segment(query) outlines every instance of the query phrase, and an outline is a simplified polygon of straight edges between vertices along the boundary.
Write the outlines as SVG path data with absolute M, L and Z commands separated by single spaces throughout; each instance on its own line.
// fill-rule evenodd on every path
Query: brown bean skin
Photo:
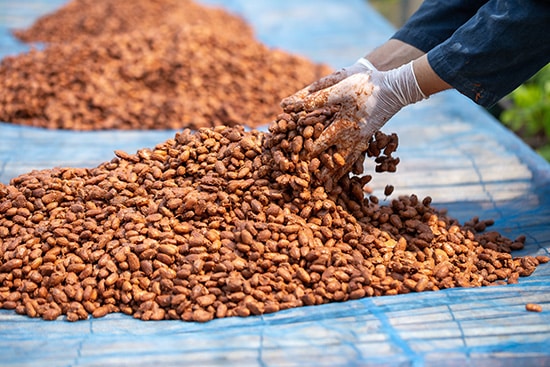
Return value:
M 542 310 L 543 310 L 541 305 L 532 303 L 528 303 L 525 305 L 525 309 L 528 311 L 533 312 L 542 312 Z
M 414 195 L 396 197 L 388 203 L 365 193 L 365 186 L 373 176 L 347 175 L 339 181 L 323 182 L 321 172 L 345 166 L 344 155 L 332 146 L 321 157 L 309 157 L 308 143 L 312 145 L 335 116 L 334 110 L 316 111 L 288 111 L 277 118 L 269 133 L 224 126 L 182 132 L 151 149 L 143 149 L 134 154 L 117 151 L 113 159 L 91 169 L 58 169 L 35 171 L 13 179 L 9 185 L 0 185 L 0 281 L 0 307 L 51 321 L 65 314 L 69 322 L 121 312 L 144 321 L 170 319 L 207 322 L 215 318 L 255 316 L 291 308 L 371 297 L 430 291 L 456 287 L 474 287 L 517 282 L 519 277 L 531 275 L 546 256 L 512 258 L 511 251 L 524 245 L 526 238 L 509 239 L 497 232 L 484 230 L 493 222 L 476 218 L 462 225 L 442 211 L 430 206 L 432 200 Z M 377 133 L 366 154 L 383 170 L 391 171 L 399 161 L 383 152 L 394 151 L 395 138 Z M 390 184 L 383 190 L 386 197 L 394 192 Z M 536 305 L 527 305 L 526 310 L 538 312 Z

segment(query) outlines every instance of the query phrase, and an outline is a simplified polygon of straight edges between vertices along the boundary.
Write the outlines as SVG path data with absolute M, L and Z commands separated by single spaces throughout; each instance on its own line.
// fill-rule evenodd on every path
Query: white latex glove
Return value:
M 318 80 L 289 97 L 283 100 L 282 104 L 285 109 L 285 104 L 290 105 L 295 105 L 311 94 L 320 90 L 325 89 L 345 79 L 354 74 L 371 71 L 376 69 L 366 58 L 361 58 L 352 65 L 341 69 L 333 73 Z
M 331 172 L 322 172 L 322 177 L 327 175 L 335 181 L 350 171 L 354 164 L 367 150 L 369 141 L 374 133 L 378 130 L 392 117 L 405 106 L 427 98 L 419 88 L 412 66 L 412 62 L 388 71 L 379 71 L 375 68 L 366 59 L 360 59 L 350 67 L 338 71 L 316 82 L 282 101 L 281 105 L 286 112 L 302 110 L 309 111 L 325 107 L 336 106 L 340 109 L 331 123 L 314 143 L 310 158 L 317 156 L 330 147 L 335 146 L 337 151 L 345 158 L 344 166 L 336 167 Z

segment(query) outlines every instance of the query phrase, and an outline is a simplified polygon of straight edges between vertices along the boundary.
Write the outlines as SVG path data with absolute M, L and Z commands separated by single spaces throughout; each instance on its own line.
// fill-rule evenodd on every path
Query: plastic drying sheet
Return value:
M 550 366 L 550 264 L 540 265 L 532 276 L 520 279 L 519 284 L 469 289 L 459 289 L 372 298 L 288 310 L 258 317 L 217 319 L 203 324 L 178 321 L 143 322 L 121 314 L 72 323 L 60 319 L 50 322 L 21 316 L 7 310 L 0 310 L 0 366 L 228 366 L 362 366 L 373 365 L 396 366 Z M 384 132 L 397 132 L 401 140 L 397 155 L 402 159 L 397 173 L 377 175 L 373 183 L 375 191 L 380 193 L 387 182 L 397 187 L 394 195 L 414 193 L 421 197 L 430 195 L 437 207 L 448 208 L 449 214 L 463 222 L 474 216 L 495 220 L 494 229 L 512 238 L 522 234 L 527 235 L 526 248 L 514 255 L 548 255 L 550 246 L 550 166 L 510 132 L 502 128 L 494 118 L 460 94 L 449 91 L 404 109 L 384 127 Z M 204 0 L 204 4 L 222 6 L 241 15 L 252 24 L 259 39 L 268 45 L 306 56 L 337 68 L 350 64 L 389 37 L 394 29 L 363 0 L 306 0 L 296 1 Z M 51 131 L 0 123 L 0 181 L 7 184 L 14 176 L 34 170 L 59 166 L 92 167 L 113 157 L 115 148 L 133 152 L 140 148 L 151 147 L 173 136 L 175 131 L 85 132 Z M 11 37 L 10 29 L 30 26 L 37 17 L 53 11 L 65 2 L 48 0 L 0 1 L 0 57 L 24 51 L 28 48 Z M 542 313 L 526 312 L 525 303 L 538 303 L 544 308 Z

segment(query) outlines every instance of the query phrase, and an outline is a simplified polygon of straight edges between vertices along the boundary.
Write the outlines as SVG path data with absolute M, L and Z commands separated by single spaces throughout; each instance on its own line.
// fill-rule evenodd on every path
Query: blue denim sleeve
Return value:
M 472 17 L 488 0 L 424 0 L 418 10 L 407 20 L 407 22 L 391 37 L 402 41 L 415 47 L 426 53 L 449 38 L 455 31 Z
M 464 13 L 453 14 L 447 1 L 428 1 L 434 12 L 424 14 L 422 22 L 416 22 L 417 30 L 412 31 L 408 37 L 398 38 L 402 30 L 396 32 L 397 38 L 428 53 L 428 59 L 435 72 L 444 80 L 460 92 L 479 104 L 488 107 L 493 105 L 550 62 L 550 0 L 493 0 L 476 2 L 480 7 L 469 16 Z M 461 2 L 472 7 L 465 6 L 460 9 L 474 10 L 473 1 L 465 1 L 451 0 L 455 4 Z M 421 35 L 419 41 L 411 40 L 416 32 Z M 446 10 L 438 12 L 434 9 L 438 6 L 443 6 Z M 424 43 L 424 47 L 418 47 L 414 43 Z M 445 20 L 443 16 L 447 17 L 448 26 L 444 27 Z M 461 8 L 458 4 L 454 9 Z

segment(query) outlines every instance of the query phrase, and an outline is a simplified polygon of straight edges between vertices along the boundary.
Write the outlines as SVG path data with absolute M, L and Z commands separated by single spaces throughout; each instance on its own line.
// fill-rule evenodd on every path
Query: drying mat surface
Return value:
M 509 366 L 550 365 L 550 264 L 540 265 L 532 276 L 520 279 L 519 284 L 471 289 L 459 289 L 374 298 L 287 310 L 259 317 L 218 319 L 204 324 L 176 321 L 144 322 L 119 314 L 73 323 L 61 320 L 50 322 L 27 318 L 5 310 L 0 311 L 0 366 L 183 366 L 358 366 L 373 365 L 396 366 Z M 398 132 L 400 139 L 398 173 L 377 175 L 373 188 L 380 192 L 388 182 L 397 187 L 394 195 L 415 193 L 420 196 L 431 195 L 436 206 L 448 208 L 450 215 L 464 222 L 474 216 L 495 220 L 494 229 L 512 238 L 521 234 L 527 235 L 526 248 L 514 255 L 548 255 L 550 248 L 550 166 L 484 111 L 456 92 L 445 92 L 419 104 L 405 108 L 384 128 L 384 132 Z M 259 39 L 269 45 L 325 62 L 336 68 L 350 64 L 391 35 L 392 27 L 364 1 L 312 0 L 292 1 L 202 0 L 206 4 L 219 5 L 243 15 L 253 26 Z M 115 148 L 133 152 L 140 148 L 151 147 L 174 135 L 174 131 L 136 132 L 84 132 L 49 131 L 0 123 L 0 182 L 8 183 L 11 178 L 32 170 L 59 166 L 92 167 L 113 157 Z M 0 0 L 0 57 L 24 51 L 28 48 L 12 38 L 8 29 L 28 26 L 39 16 L 54 10 L 65 1 L 33 0 L 22 2 Z M 526 312 L 525 303 L 542 304 L 542 313 Z

